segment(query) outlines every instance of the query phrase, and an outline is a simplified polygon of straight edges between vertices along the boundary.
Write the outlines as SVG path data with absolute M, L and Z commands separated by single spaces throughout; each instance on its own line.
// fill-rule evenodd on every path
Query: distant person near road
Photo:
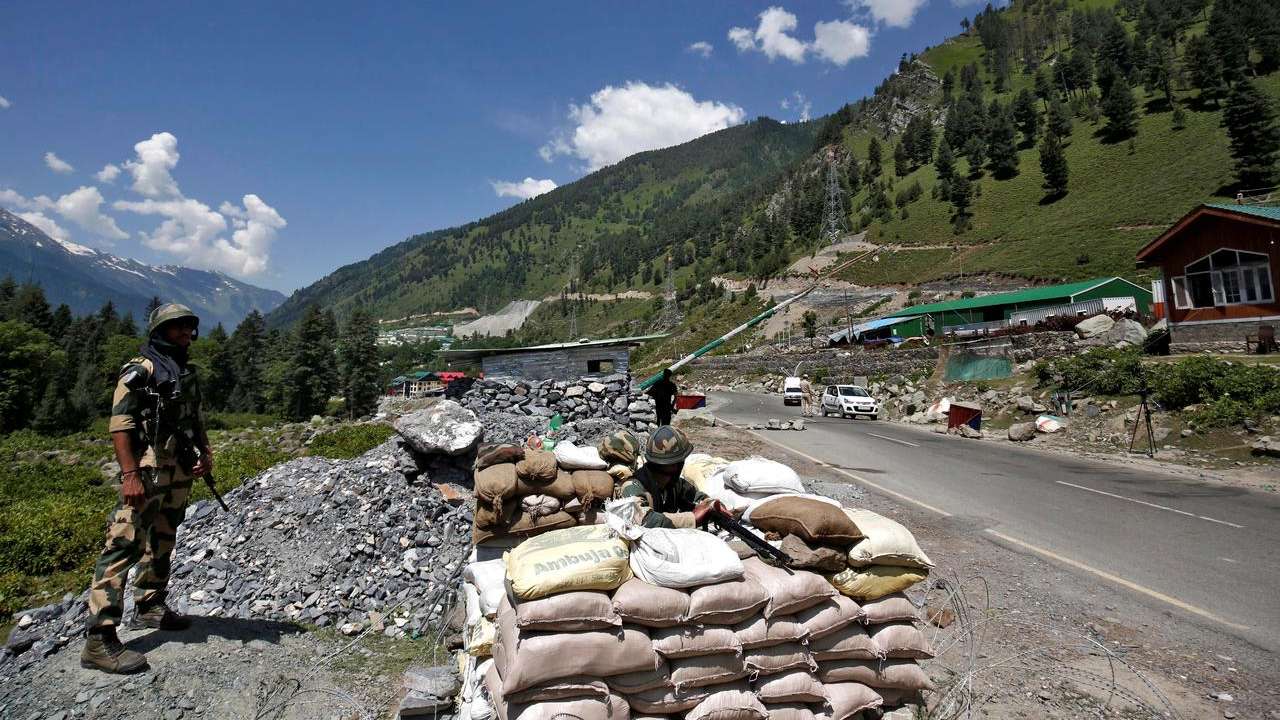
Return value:
M 654 400 L 658 427 L 666 426 L 671 424 L 675 401 L 678 390 L 677 385 L 671 380 L 672 374 L 670 368 L 662 370 L 662 378 L 646 391 Z
M 124 588 L 130 569 L 135 567 L 134 592 L 136 611 L 133 625 L 170 631 L 188 628 L 191 620 L 172 611 L 166 604 L 172 554 L 179 525 L 184 519 L 193 480 L 212 471 L 212 456 L 204 425 L 200 390 L 195 366 L 188 364 L 188 351 L 198 329 L 199 318 L 186 306 L 168 303 L 155 309 L 149 319 L 147 340 L 139 355 L 122 368 L 115 388 L 109 429 L 122 476 L 118 502 L 110 517 L 104 546 L 96 565 L 88 599 L 87 640 L 81 656 L 81 666 L 111 673 L 130 673 L 147 667 L 145 655 L 122 646 L 115 629 L 122 621 Z
M 812 396 L 813 391 L 808 374 L 803 374 L 800 385 L 801 393 L 802 416 L 812 416 L 813 412 L 812 405 L 813 401 Z

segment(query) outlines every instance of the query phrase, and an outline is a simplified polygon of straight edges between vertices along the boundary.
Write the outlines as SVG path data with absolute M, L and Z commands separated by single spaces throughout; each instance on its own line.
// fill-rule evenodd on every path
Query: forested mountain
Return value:
M 152 297 L 187 304 L 201 316 L 209 327 L 221 322 L 231 328 L 253 310 L 265 312 L 273 309 L 285 299 L 281 293 L 247 284 L 223 274 L 171 265 L 155 266 L 109 254 L 73 243 L 57 241 L 19 217 L 0 207 L 0 277 L 11 276 L 15 281 L 39 283 L 49 302 L 55 305 L 66 303 L 74 314 L 92 314 L 110 300 L 119 313 L 131 313 L 142 322 Z
M 269 320 L 290 324 L 312 302 L 343 315 L 359 304 L 384 317 L 471 306 L 490 312 L 509 300 L 561 293 L 571 277 L 581 277 L 581 290 L 661 289 L 670 253 L 682 302 L 695 302 L 694 287 L 718 274 L 766 279 L 821 243 L 828 179 L 833 167 L 843 192 L 845 230 L 887 247 L 874 261 L 852 265 L 842 277 L 864 284 L 908 284 L 978 275 L 1040 281 L 1114 275 L 1143 279 L 1133 266 L 1134 251 L 1198 203 L 1275 183 L 1280 140 L 1275 107 L 1280 83 L 1280 4 L 1268 0 L 1015 0 L 1005 9 L 984 8 L 946 43 L 907 56 L 874 93 L 812 123 L 790 127 L 764 118 L 664 150 L 642 153 L 475 224 L 419 235 L 296 292 Z

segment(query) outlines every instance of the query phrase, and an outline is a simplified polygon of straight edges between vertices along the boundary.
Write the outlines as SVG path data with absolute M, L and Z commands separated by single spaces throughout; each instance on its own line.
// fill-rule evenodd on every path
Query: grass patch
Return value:
M 874 261 L 869 257 L 844 269 L 836 275 L 837 278 L 863 285 L 915 284 L 924 281 L 934 268 L 954 265 L 954 260 L 958 253 L 948 249 L 927 249 L 915 250 L 906 248 L 897 252 L 882 252 L 877 256 L 880 260 Z
M 308 454 L 334 459 L 349 459 L 357 457 L 386 441 L 395 431 L 390 425 L 379 423 L 369 423 L 356 425 L 341 425 L 313 437 L 308 448 Z

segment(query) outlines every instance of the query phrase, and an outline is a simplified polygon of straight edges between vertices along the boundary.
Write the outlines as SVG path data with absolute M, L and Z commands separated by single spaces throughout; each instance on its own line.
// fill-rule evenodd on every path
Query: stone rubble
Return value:
M 596 379 L 585 378 L 577 381 L 521 381 L 502 379 L 484 379 L 475 381 L 458 400 L 460 404 L 484 419 L 494 413 L 542 419 L 540 423 L 530 429 L 545 428 L 545 422 L 558 414 L 567 423 L 577 423 L 588 420 L 608 422 L 642 432 L 654 429 L 657 420 L 652 399 L 632 387 L 630 375 L 616 373 Z M 502 438 L 507 441 L 525 438 Z

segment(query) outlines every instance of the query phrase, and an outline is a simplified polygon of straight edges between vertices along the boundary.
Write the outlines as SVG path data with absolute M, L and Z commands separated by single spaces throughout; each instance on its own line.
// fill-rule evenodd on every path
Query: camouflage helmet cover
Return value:
M 692 451 L 692 445 L 685 433 L 671 426 L 661 426 L 650 435 L 645 453 L 647 462 L 659 465 L 673 465 L 683 462 Z
M 602 439 L 599 444 L 599 451 L 602 458 L 612 463 L 626 465 L 634 465 L 640 453 L 641 443 L 635 434 L 627 430 L 619 430 Z
M 175 303 L 166 303 L 153 310 L 148 320 L 148 336 L 167 322 L 185 318 L 194 318 L 198 328 L 199 318 L 188 306 Z

